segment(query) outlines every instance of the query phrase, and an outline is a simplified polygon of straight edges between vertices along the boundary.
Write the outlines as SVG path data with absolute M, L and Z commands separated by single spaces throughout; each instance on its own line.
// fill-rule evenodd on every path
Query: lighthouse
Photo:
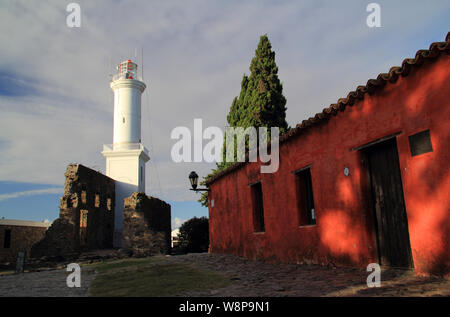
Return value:
M 110 177 L 116 181 L 115 200 L 115 214 L 114 243 L 114 247 L 120 247 L 122 239 L 124 198 L 128 197 L 134 192 L 145 192 L 145 165 L 150 159 L 148 151 L 141 142 L 141 96 L 146 87 L 145 83 L 138 77 L 137 65 L 130 60 L 126 60 L 117 66 L 117 73 L 112 79 L 110 86 L 114 95 L 114 113 L 113 144 L 104 144 L 102 154 L 106 159 L 106 175 Z

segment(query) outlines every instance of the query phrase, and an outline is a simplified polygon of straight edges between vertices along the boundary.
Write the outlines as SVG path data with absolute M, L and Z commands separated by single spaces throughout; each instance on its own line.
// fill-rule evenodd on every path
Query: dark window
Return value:
M 422 154 L 433 151 L 430 136 L 430 130 L 426 130 L 410 136 L 409 137 L 409 141 L 411 153 L 412 156 L 414 156 Z
M 11 246 L 11 231 L 10 229 L 6 229 L 4 232 L 4 243 L 3 247 L 6 248 L 10 248 Z
M 255 232 L 264 232 L 265 230 L 264 217 L 263 200 L 262 191 L 262 186 L 260 182 L 253 185 L 251 185 L 251 189 L 253 198 L 254 228 Z
M 316 224 L 316 219 L 314 203 L 312 184 L 310 168 L 307 168 L 296 173 L 296 181 L 298 201 L 299 224 L 300 226 L 307 225 L 312 225 Z

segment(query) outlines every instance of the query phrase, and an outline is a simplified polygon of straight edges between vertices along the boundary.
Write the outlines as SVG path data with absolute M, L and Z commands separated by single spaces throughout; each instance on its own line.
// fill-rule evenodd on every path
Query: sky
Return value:
M 57 219 L 59 211 L 58 204 L 63 191 L 65 169 L 68 163 L 78 163 L 105 172 L 105 158 L 101 155 L 102 145 L 112 143 L 113 115 L 113 96 L 109 84 L 113 67 L 125 59 L 134 59 L 143 70 L 147 88 L 142 97 L 142 141 L 149 150 L 151 158 L 146 171 L 146 194 L 168 201 L 172 207 L 172 223 L 173 229 L 192 216 L 207 216 L 209 211 L 196 202 L 200 195 L 189 190 L 188 173 L 193 170 L 203 177 L 215 167 L 215 163 L 174 163 L 169 152 L 176 141 L 169 137 L 175 127 L 185 126 L 192 130 L 194 118 L 202 118 L 204 128 L 211 126 L 225 127 L 227 114 L 234 96 L 239 94 L 242 74 L 249 74 L 249 65 L 261 35 L 267 34 L 272 44 L 287 103 L 287 120 L 291 127 L 313 115 L 377 75 L 401 64 L 403 58 L 414 57 L 416 50 L 428 48 L 432 42 L 443 41 L 450 28 L 450 2 L 446 0 L 376 1 L 380 6 L 381 27 L 368 28 L 366 7 L 371 1 L 355 0 L 329 1 L 200 0 L 132 1 L 77 1 L 81 9 L 81 28 L 69 28 L 66 23 L 68 1 L 39 1 L 1 0 L 0 5 L 0 143 L 0 218 L 43 221 Z

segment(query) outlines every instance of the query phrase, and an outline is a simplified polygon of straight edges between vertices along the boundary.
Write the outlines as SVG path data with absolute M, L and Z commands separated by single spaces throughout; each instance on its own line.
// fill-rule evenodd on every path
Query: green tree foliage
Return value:
M 234 98 L 227 117 L 227 121 L 230 127 L 241 127 L 245 129 L 249 127 L 265 127 L 269 128 L 278 126 L 280 135 L 286 132 L 289 128 L 286 119 L 286 99 L 283 94 L 283 87 L 278 77 L 278 68 L 275 61 L 275 55 L 267 35 L 260 36 L 260 40 L 250 65 L 250 76 L 244 74 L 241 83 L 241 90 L 239 95 Z M 226 150 L 224 142 L 223 151 L 223 160 L 205 179 L 226 168 L 235 162 L 226 162 L 225 158 Z M 199 200 L 203 206 L 207 206 L 208 193 L 204 192 Z M 270 137 L 270 129 L 267 136 Z M 237 151 L 235 149 L 235 161 Z M 200 184 L 205 185 L 204 181 Z
M 209 243 L 209 231 L 208 218 L 204 217 L 199 218 L 195 217 L 183 223 L 179 230 L 179 248 L 184 252 L 188 252 L 192 253 L 197 252 L 204 252 L 208 251 Z
M 280 135 L 287 131 L 288 127 L 286 120 L 286 99 L 282 92 L 283 88 L 278 76 L 278 68 L 275 61 L 275 54 L 267 35 L 262 35 L 250 65 L 250 76 L 244 75 L 241 84 L 241 91 L 239 97 L 234 98 L 227 120 L 230 126 L 235 127 L 280 127 Z

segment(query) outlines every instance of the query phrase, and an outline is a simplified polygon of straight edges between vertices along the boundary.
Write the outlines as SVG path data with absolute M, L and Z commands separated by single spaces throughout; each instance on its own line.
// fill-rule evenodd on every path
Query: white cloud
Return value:
M 10 199 L 18 198 L 24 196 L 44 195 L 47 194 L 59 194 L 63 193 L 63 189 L 61 188 L 47 188 L 43 189 L 40 189 L 24 191 L 4 194 L 0 194 L 0 201 L 4 201 Z
M 178 229 L 177 228 L 181 227 L 182 224 L 186 221 L 185 219 L 181 219 L 181 218 L 176 217 L 172 219 L 172 224 L 171 222 L 172 230 Z

